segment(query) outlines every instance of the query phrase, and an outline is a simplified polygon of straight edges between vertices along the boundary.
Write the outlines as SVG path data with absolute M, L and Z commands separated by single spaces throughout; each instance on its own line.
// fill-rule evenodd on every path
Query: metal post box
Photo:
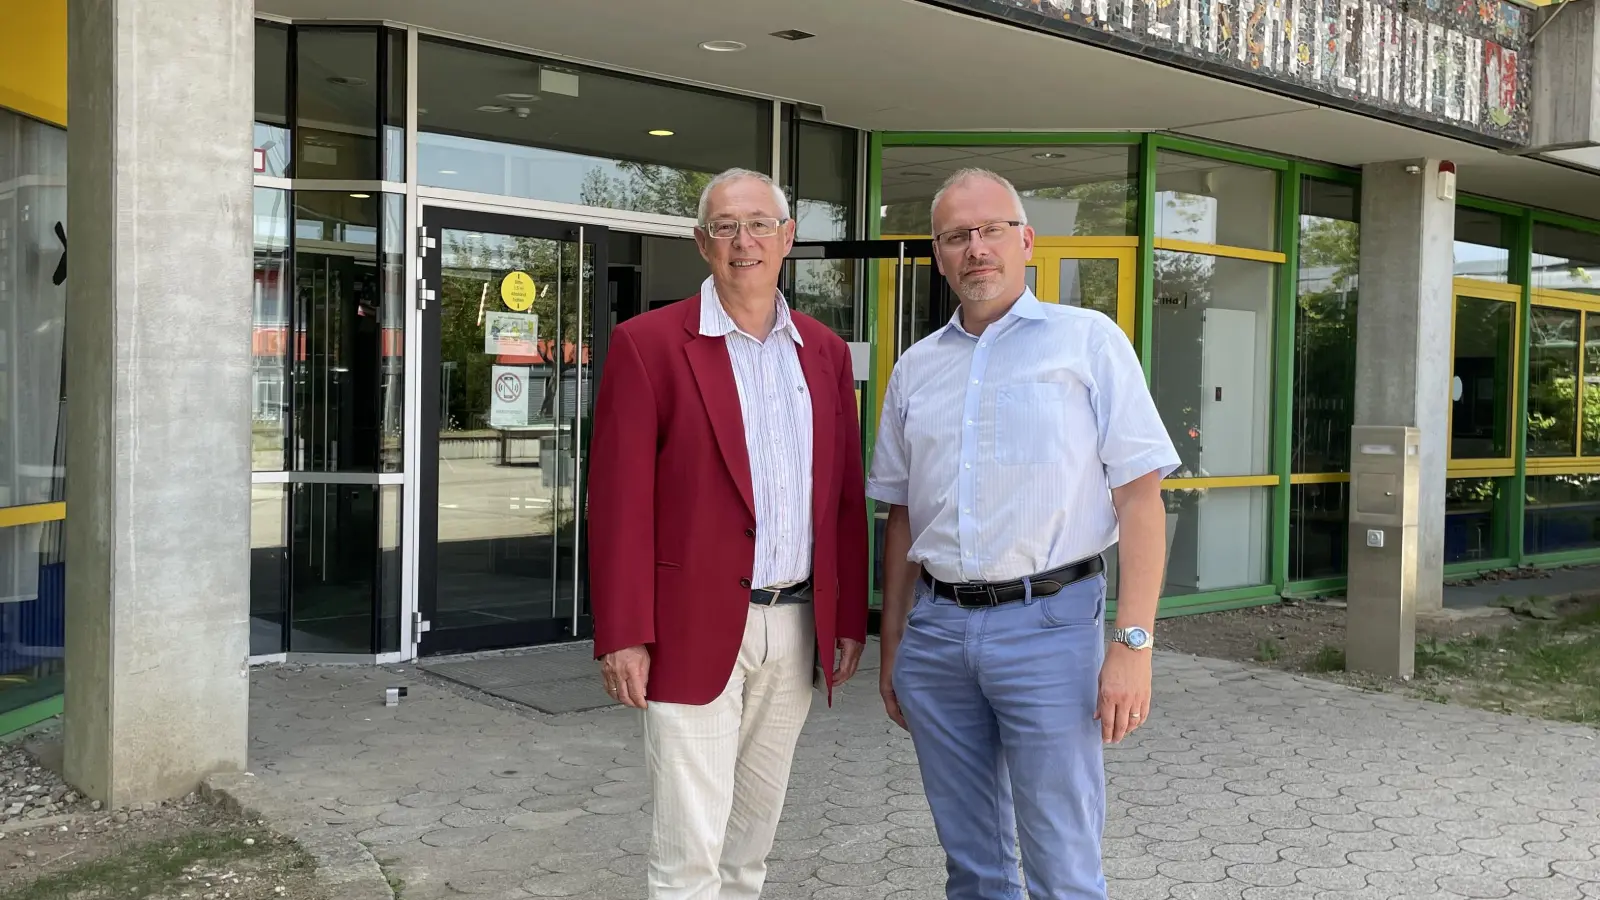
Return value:
M 1355 426 L 1352 431 L 1347 604 L 1346 669 L 1385 676 L 1409 678 L 1414 672 L 1420 473 L 1420 434 L 1418 428 L 1405 426 Z

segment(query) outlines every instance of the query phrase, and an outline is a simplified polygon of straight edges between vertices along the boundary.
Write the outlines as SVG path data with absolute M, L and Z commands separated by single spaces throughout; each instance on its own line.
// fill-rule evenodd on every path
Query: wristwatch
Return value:
M 1112 632 L 1111 641 L 1122 643 L 1134 650 L 1148 650 L 1153 644 L 1153 640 L 1149 632 L 1145 629 L 1137 626 L 1116 629 Z

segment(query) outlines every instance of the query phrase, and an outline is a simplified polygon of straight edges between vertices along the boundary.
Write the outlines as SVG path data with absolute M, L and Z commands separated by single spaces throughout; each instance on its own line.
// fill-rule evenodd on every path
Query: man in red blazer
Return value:
M 642 712 L 645 752 L 655 805 L 647 881 L 651 899 L 730 900 L 759 896 L 785 795 L 795 746 L 810 707 L 814 672 L 831 705 L 832 689 L 853 676 L 866 638 L 868 538 L 852 360 L 845 343 L 818 321 L 790 309 L 776 286 L 796 232 L 785 197 L 767 175 L 734 169 L 713 178 L 700 199 L 696 242 L 711 271 L 699 294 L 626 321 L 613 331 L 595 406 L 588 501 L 590 571 L 596 653 L 608 693 Z

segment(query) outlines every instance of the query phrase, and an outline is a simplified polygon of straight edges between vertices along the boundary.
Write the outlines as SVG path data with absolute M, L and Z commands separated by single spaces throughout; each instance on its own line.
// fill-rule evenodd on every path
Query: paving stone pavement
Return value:
M 1120 900 L 1363 900 L 1527 897 L 1533 900 L 1600 900 L 1600 731 L 1370 693 L 1224 661 L 1158 654 L 1153 719 L 1107 756 L 1110 804 L 1104 852 L 1111 897 Z M 471 692 L 406 667 L 276 667 L 253 673 L 251 766 L 257 777 L 298 802 L 306 823 L 348 829 L 403 883 L 405 900 L 472 897 L 642 899 L 648 804 L 635 713 L 620 707 L 551 717 Z M 832 710 L 816 703 L 797 754 L 789 798 L 770 863 L 767 900 L 909 900 L 942 898 L 943 866 L 910 740 L 882 715 L 870 668 L 844 689 Z M 410 694 L 395 707 L 383 706 L 383 688 L 404 684 Z

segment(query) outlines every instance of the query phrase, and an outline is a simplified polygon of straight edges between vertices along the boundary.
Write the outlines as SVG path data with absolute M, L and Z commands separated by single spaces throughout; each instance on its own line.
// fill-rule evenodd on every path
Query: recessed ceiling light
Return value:
M 1033 154 L 1033 158 L 1043 160 L 1064 158 L 1065 154 L 1057 152 L 1051 152 L 1047 151 Z
M 738 41 L 728 40 L 711 40 L 703 42 L 699 45 L 701 49 L 713 52 L 737 52 L 746 49 L 746 44 Z
M 653 129 L 647 133 L 653 136 L 670 136 L 675 135 L 673 131 L 666 129 Z
M 498 95 L 498 99 L 510 102 L 519 103 L 536 102 L 541 98 L 537 95 L 528 93 L 514 93 L 503 93 Z
M 330 83 L 345 86 L 362 86 L 368 83 L 367 79 L 353 76 L 331 76 L 326 79 Z
M 501 113 L 508 112 L 510 108 L 505 106 L 497 105 L 484 105 L 477 107 L 477 111 L 488 113 Z
M 454 175 L 458 174 L 457 170 L 447 169 L 438 170 L 438 174 L 443 175 Z
M 771 33 L 772 36 L 791 41 L 797 41 L 815 37 L 815 34 L 797 29 L 786 29 Z
M 370 198 L 370 194 L 364 193 L 351 193 L 349 196 L 356 199 L 366 199 Z

